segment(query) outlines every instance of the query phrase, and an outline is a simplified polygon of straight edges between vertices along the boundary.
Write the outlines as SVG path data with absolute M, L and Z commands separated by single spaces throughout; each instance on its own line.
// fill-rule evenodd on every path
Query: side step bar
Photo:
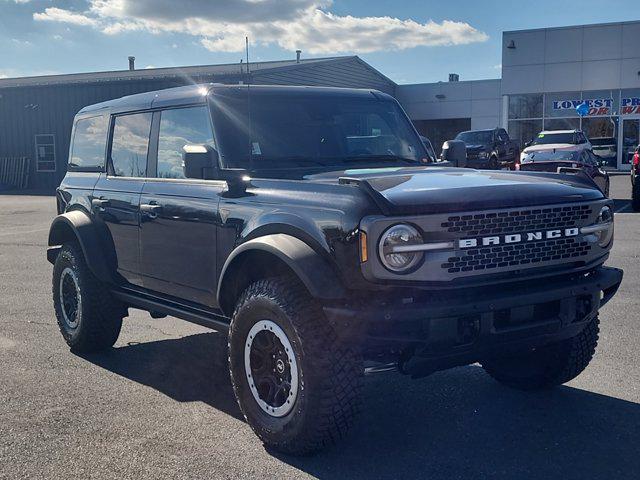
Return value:
M 176 317 L 186 321 L 219 331 L 228 332 L 229 326 L 229 319 L 225 316 L 192 308 L 187 306 L 167 303 L 161 300 L 119 290 L 113 290 L 112 293 L 115 298 L 132 307 L 151 312 L 155 312 Z

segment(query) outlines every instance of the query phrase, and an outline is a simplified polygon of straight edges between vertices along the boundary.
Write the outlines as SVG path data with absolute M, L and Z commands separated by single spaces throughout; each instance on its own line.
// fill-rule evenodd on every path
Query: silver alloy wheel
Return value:
M 285 333 L 277 324 L 270 320 L 261 320 L 252 327 L 247 336 L 244 351 L 244 359 L 246 378 L 252 394 L 257 403 L 264 412 L 274 417 L 282 417 L 288 414 L 293 408 L 297 397 L 299 381 L 297 363 L 291 343 Z
M 68 328 L 73 330 L 78 327 L 82 307 L 81 296 L 77 277 L 75 273 L 70 267 L 66 267 L 62 272 L 60 276 L 59 287 L 59 296 L 60 306 L 64 321 Z

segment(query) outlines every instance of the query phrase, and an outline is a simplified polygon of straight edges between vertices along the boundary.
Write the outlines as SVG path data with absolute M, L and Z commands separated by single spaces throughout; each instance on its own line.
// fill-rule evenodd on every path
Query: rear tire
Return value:
M 360 409 L 363 368 L 361 357 L 351 348 L 341 343 L 324 316 L 320 307 L 296 279 L 289 277 L 280 277 L 256 281 L 250 285 L 240 297 L 233 315 L 229 336 L 229 364 L 234 391 L 241 410 L 247 422 L 265 445 L 281 452 L 291 454 L 308 454 L 333 443 L 345 436 Z
M 633 186 L 632 191 L 632 209 L 637 212 L 640 212 L 640 182 L 636 179 Z
M 52 288 L 53 300 L 58 325 L 63 338 L 73 351 L 88 353 L 106 349 L 114 345 L 119 335 L 126 311 L 120 303 L 113 298 L 106 286 L 99 281 L 89 269 L 81 250 L 77 244 L 70 243 L 64 245 L 54 264 Z
M 582 331 L 579 335 L 560 342 L 544 346 L 531 352 L 514 356 L 488 359 L 482 362 L 483 367 L 488 374 L 501 383 L 513 388 L 526 391 L 548 389 L 565 383 L 577 377 L 588 365 L 593 357 L 597 345 L 599 332 L 599 320 L 596 316 Z

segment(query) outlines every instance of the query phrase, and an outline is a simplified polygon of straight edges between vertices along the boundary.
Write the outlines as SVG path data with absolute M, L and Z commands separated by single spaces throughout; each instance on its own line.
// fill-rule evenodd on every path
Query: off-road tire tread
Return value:
M 527 391 L 548 389 L 565 383 L 575 378 L 584 371 L 591 361 L 595 353 L 599 337 L 599 318 L 596 317 L 576 336 L 550 346 L 554 348 L 555 360 L 544 374 L 525 377 L 515 377 L 505 374 L 502 368 L 503 362 L 513 362 L 514 358 L 498 359 L 493 359 L 482 363 L 483 368 L 490 376 L 499 382 L 513 388 Z
M 295 455 L 307 455 L 331 445 L 344 438 L 354 423 L 362 407 L 363 363 L 360 354 L 353 349 L 340 342 L 335 332 L 328 323 L 319 306 L 295 277 L 286 277 L 270 278 L 259 280 L 249 286 L 241 295 L 238 301 L 232 319 L 254 297 L 268 297 L 277 304 L 288 316 L 299 336 L 305 356 L 311 356 L 315 361 L 315 371 L 306 370 L 306 376 L 321 376 L 325 388 L 306 394 L 319 396 L 318 409 L 310 415 L 316 421 L 306 427 L 304 436 L 285 442 L 268 442 L 260 430 L 250 423 L 244 411 L 243 415 L 258 436 L 267 446 L 283 453 Z M 232 384 L 237 398 L 239 393 L 231 371 Z M 233 338 L 234 326 L 232 321 L 229 338 Z M 237 374 L 245 375 L 244 371 Z
M 70 337 L 64 328 L 64 320 L 57 299 L 58 293 L 56 287 L 56 281 L 52 282 L 52 292 L 58 326 L 63 337 L 73 351 L 84 353 L 97 352 L 112 347 L 118 339 L 121 329 L 124 310 L 121 304 L 115 300 L 105 285 L 96 278 L 89 268 L 80 247 L 75 243 L 68 243 L 63 246 L 54 267 L 54 275 L 58 273 L 58 264 L 62 259 L 66 259 L 75 265 L 82 296 L 82 308 L 81 331 L 75 339 Z

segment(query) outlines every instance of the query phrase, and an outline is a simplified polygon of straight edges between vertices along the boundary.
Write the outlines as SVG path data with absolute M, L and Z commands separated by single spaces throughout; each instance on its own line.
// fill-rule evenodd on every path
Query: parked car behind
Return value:
M 638 145 L 635 150 L 632 160 L 631 171 L 632 195 L 632 207 L 634 211 L 640 211 L 640 145 Z
M 579 151 L 584 150 L 593 150 L 592 145 L 582 131 L 578 130 L 557 130 L 553 131 L 541 131 L 531 142 L 527 143 L 521 154 L 521 162 L 527 154 L 535 151 L 563 149 Z
M 617 141 L 615 137 L 599 137 L 597 138 L 590 138 L 589 140 L 592 146 L 593 153 L 599 157 L 608 165 L 615 166 L 617 161 Z
M 597 156 L 590 150 L 553 149 L 553 150 L 534 151 L 527 153 L 521 161 L 520 170 L 525 171 L 539 171 L 563 173 L 576 172 L 583 172 L 589 176 L 606 196 L 609 196 L 609 189 L 610 181 L 607 172 L 601 169 Z
M 506 167 L 510 169 L 514 169 L 519 157 L 519 150 L 515 142 L 512 141 L 505 129 L 499 128 L 494 129 L 466 131 L 460 133 L 454 138 L 465 143 L 467 150 L 467 166 L 471 168 L 488 169 L 492 169 L 497 170 Z

